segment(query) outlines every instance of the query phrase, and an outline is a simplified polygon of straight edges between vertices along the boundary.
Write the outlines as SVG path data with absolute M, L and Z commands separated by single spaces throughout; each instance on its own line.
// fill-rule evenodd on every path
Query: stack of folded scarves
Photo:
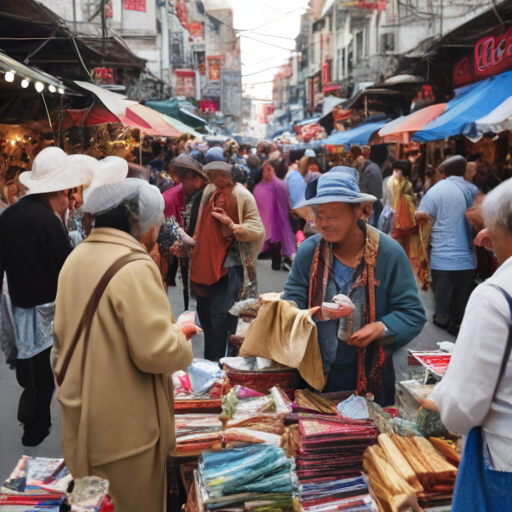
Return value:
M 378 431 L 371 421 L 361 420 L 354 420 L 343 417 L 327 417 L 327 418 L 299 419 L 299 431 L 300 437 L 297 456 L 297 473 L 301 484 L 311 483 L 360 476 L 363 469 L 363 455 L 367 447 L 376 443 Z
M 222 431 L 222 424 L 217 414 L 194 414 L 180 415 L 175 418 L 176 428 L 177 456 L 192 456 L 199 455 L 206 450 L 221 450 L 223 446 L 230 448 L 242 443 L 250 443 L 254 444 L 267 442 L 279 445 L 279 438 L 284 430 L 284 416 L 274 413 L 264 413 L 251 416 L 237 416 L 228 422 L 226 431 Z
M 312 483 L 301 485 L 301 503 L 303 512 L 320 512 L 341 511 L 360 512 L 365 511 L 374 512 L 378 511 L 377 505 L 369 493 L 369 488 L 362 476 L 353 478 L 337 480 L 332 480 L 321 483 Z
M 4 506 L 17 506 L 44 507 L 49 510 L 59 510 L 59 506 L 63 502 L 67 488 L 72 479 L 62 459 L 56 459 L 22 456 L 11 475 L 0 489 L 0 509 Z
M 285 512 L 294 510 L 294 494 L 296 490 L 293 459 L 287 458 L 283 450 L 273 445 L 263 444 L 252 446 L 224 450 L 220 452 L 205 452 L 196 474 L 199 492 L 206 509 L 213 510 L 222 507 L 239 507 L 243 510 L 252 509 L 255 503 L 264 504 L 266 510 L 279 510 Z

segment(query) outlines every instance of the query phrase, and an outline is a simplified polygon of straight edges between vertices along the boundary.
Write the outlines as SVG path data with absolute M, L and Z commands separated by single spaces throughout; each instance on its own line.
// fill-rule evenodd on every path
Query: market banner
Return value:
M 224 56 L 220 55 L 221 56 L 208 56 L 208 75 L 210 81 L 220 81 L 220 75 L 221 69 L 224 63 Z
M 189 32 L 189 42 L 193 44 L 196 43 L 200 43 L 204 42 L 204 23 L 200 22 L 189 22 L 191 23 L 185 22 L 187 23 L 183 23 L 184 28 L 186 28 Z
M 129 10 L 141 12 L 146 12 L 146 0 L 123 0 L 123 7 L 125 10 Z

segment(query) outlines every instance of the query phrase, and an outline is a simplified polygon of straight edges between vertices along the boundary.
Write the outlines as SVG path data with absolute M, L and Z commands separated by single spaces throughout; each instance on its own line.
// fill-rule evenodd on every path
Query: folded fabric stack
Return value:
M 297 473 L 301 484 L 351 477 L 360 476 L 363 468 L 362 463 L 364 453 L 367 447 L 375 443 L 377 439 L 377 428 L 369 421 L 362 421 L 339 417 L 328 417 L 320 419 L 299 419 L 299 428 L 300 440 L 292 433 L 291 441 L 296 445 L 298 440 L 297 463 Z
M 301 503 L 303 512 L 316 512 L 339 511 L 361 512 L 365 511 L 378 512 L 378 508 L 376 503 L 370 494 L 368 486 L 361 475 L 360 477 L 330 481 L 319 483 L 312 483 L 301 485 Z
M 338 415 L 334 403 L 309 390 L 305 389 L 306 390 L 295 390 L 295 401 L 293 405 L 293 412 L 300 412 L 317 414 Z
M 36 457 L 22 456 L 13 472 L 0 489 L 0 507 L 7 506 L 28 506 L 33 507 L 38 506 L 58 510 L 60 505 L 64 500 L 68 486 L 72 479 L 66 467 L 63 459 L 52 459 Z
M 408 506 L 415 510 L 420 510 L 420 506 L 425 507 L 441 506 L 450 503 L 452 498 L 457 469 L 438 453 L 427 439 L 418 436 L 410 438 L 381 434 L 378 439 L 378 446 L 370 447 L 365 454 L 364 461 L 364 467 L 368 474 L 371 486 L 379 503 L 383 509 L 399 509 L 404 506 Z
M 251 444 L 268 443 L 276 445 L 280 445 L 280 437 L 284 431 L 284 416 L 273 413 L 265 413 L 252 416 L 236 417 L 228 422 L 226 431 L 222 431 L 222 424 L 217 414 L 191 414 L 176 416 L 177 456 L 194 456 L 199 455 L 206 450 L 220 450 L 224 447 L 230 448 L 245 443 Z
M 243 510 L 253 509 L 257 504 L 264 505 L 266 510 L 279 510 L 283 512 L 293 512 L 296 499 L 294 495 L 296 491 L 296 478 L 293 473 L 294 463 L 292 459 L 287 458 L 283 450 L 275 446 L 267 444 L 224 450 L 220 452 L 205 452 L 196 474 L 197 488 L 202 502 L 207 510 L 211 510 L 226 507 Z

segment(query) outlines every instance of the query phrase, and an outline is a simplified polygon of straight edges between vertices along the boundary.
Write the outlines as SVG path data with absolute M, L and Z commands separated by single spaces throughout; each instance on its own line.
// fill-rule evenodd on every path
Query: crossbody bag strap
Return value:
M 56 375 L 57 384 L 61 386 L 66 374 L 72 357 L 82 334 L 85 329 L 84 350 L 85 355 L 93 319 L 104 291 L 113 277 L 127 264 L 134 261 L 143 260 L 147 260 L 147 255 L 132 252 L 120 258 L 109 267 L 98 283 L 89 301 L 71 342 L 69 349 L 64 357 L 60 371 Z
M 512 351 L 512 325 L 509 330 L 509 333 L 505 349 L 501 366 L 497 382 L 494 390 L 493 397 L 494 398 L 497 392 L 502 379 L 506 370 L 507 365 Z M 509 306 L 510 312 L 511 320 L 512 322 L 512 297 L 502 288 L 495 285 L 491 285 L 500 290 L 500 291 L 504 296 Z

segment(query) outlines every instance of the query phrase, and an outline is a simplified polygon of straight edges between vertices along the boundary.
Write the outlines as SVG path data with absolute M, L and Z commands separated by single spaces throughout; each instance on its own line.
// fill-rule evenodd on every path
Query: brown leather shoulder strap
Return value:
M 147 255 L 139 253 L 132 252 L 120 258 L 109 267 L 98 283 L 87 305 L 81 320 L 76 330 L 69 349 L 66 354 L 61 367 L 60 372 L 56 374 L 57 385 L 61 386 L 66 374 L 70 362 L 83 331 L 85 330 L 85 341 L 84 354 L 85 354 L 92 322 L 102 296 L 112 278 L 127 264 L 134 261 L 143 260 L 148 260 Z M 86 363 L 83 360 L 82 364 Z

